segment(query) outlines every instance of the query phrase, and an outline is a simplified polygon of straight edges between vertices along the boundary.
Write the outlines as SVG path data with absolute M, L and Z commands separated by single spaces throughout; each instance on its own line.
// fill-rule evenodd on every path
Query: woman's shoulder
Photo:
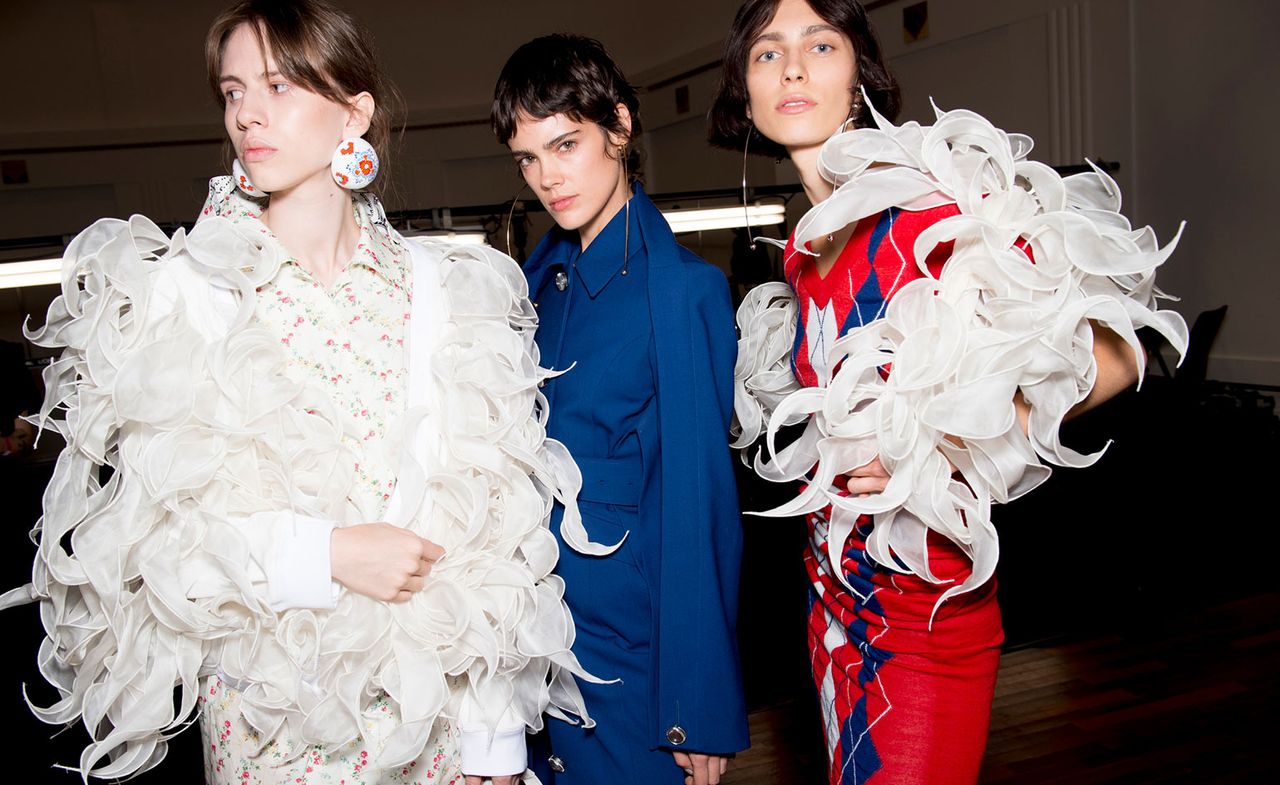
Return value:
M 260 221 L 266 200 L 250 197 L 237 189 L 231 176 L 217 176 L 210 179 L 207 197 L 197 219 L 197 223 L 213 218 L 224 218 L 236 223 L 251 221 Z
M 727 285 L 727 279 L 725 273 L 716 265 L 708 261 L 677 242 L 675 246 L 678 251 L 673 256 L 670 267 L 678 274 L 686 277 L 692 285 L 707 286 L 720 286 Z

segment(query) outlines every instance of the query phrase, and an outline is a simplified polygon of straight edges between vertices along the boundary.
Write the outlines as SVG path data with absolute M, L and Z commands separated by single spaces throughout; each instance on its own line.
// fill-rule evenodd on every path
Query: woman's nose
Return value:
M 252 91 L 247 90 L 241 98 L 236 108 L 235 117 L 237 125 L 242 129 L 247 129 L 253 126 L 261 127 L 265 125 L 266 119 L 266 111 L 263 101 Z
M 783 81 L 788 83 L 793 82 L 802 82 L 806 80 L 807 75 L 803 61 L 801 57 L 797 55 L 788 55 L 783 71 Z

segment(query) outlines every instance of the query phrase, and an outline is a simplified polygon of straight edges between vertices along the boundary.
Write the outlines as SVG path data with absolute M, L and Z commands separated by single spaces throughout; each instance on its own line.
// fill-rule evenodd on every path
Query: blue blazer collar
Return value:
M 637 183 L 636 190 L 628 205 L 621 208 L 589 246 L 576 257 L 574 267 L 592 299 L 596 297 L 610 281 L 624 269 L 624 262 L 631 262 L 645 246 L 645 239 L 640 220 L 640 212 L 645 208 L 638 203 L 642 200 L 652 208 L 652 204 Z M 625 227 L 628 220 L 630 224 L 629 230 Z
M 634 260 L 640 251 L 647 248 L 651 264 L 655 255 L 676 259 L 679 251 L 666 220 L 640 185 L 636 183 L 630 205 L 631 230 L 628 244 L 624 236 L 623 225 L 628 210 L 625 206 L 610 222 L 584 253 L 580 249 L 577 232 L 566 232 L 554 226 L 539 242 L 526 261 L 524 267 L 531 294 L 538 292 L 548 276 L 559 266 L 568 267 L 575 262 L 579 275 L 592 297 L 596 296 L 613 277 L 619 274 L 623 266 L 623 246 L 628 245 L 627 260 Z

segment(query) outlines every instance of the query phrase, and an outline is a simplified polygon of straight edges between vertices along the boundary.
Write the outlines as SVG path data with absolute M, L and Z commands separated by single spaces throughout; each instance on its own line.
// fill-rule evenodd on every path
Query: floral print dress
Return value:
M 355 478 L 343 524 L 381 521 L 395 484 L 394 449 L 387 443 L 404 408 L 408 374 L 405 340 L 411 309 L 412 285 L 407 250 L 390 230 L 379 203 L 370 196 L 359 195 L 353 207 L 361 232 L 353 258 L 332 284 L 326 287 L 295 260 L 285 261 L 275 279 L 259 289 L 254 319 L 277 335 L 289 356 L 288 372 L 296 381 L 325 388 L 344 415 L 344 441 L 356 456 Z M 366 736 L 335 749 L 309 745 L 300 752 L 286 740 L 274 740 L 263 747 L 257 732 L 240 716 L 240 693 L 216 674 L 202 684 L 201 729 L 204 742 L 205 780 L 211 785 L 449 785 L 462 782 L 456 729 L 441 719 L 420 758 L 397 769 L 376 769 L 377 742 L 400 725 L 396 711 L 382 695 L 366 707 L 363 720 Z M 278 244 L 264 224 L 257 203 L 226 189 L 212 193 L 203 213 L 253 225 Z

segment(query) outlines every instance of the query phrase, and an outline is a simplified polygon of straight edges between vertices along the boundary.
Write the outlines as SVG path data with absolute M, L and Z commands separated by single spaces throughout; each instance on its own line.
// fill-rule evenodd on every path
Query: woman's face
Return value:
M 762 135 L 790 150 L 822 145 L 849 116 L 853 95 L 851 89 L 857 80 L 857 55 L 849 38 L 818 15 L 805 0 L 781 0 L 771 21 L 763 28 L 749 50 L 746 78 L 749 97 L 748 114 Z
M 521 114 L 508 145 L 524 179 L 560 227 L 569 231 L 578 231 L 584 249 L 624 204 L 628 194 L 618 150 L 624 140 L 610 138 L 610 134 L 596 123 L 575 121 L 562 113 L 540 119 L 534 119 Z M 629 125 L 629 112 L 620 105 L 625 125 Z
M 292 83 L 279 72 L 271 52 L 263 49 L 248 25 L 240 25 L 227 40 L 222 56 L 221 86 L 225 100 L 224 123 L 236 154 L 256 188 L 267 193 L 287 192 L 304 184 L 332 185 L 330 166 L 333 153 L 342 139 L 363 134 L 368 129 L 368 118 L 372 111 L 372 98 L 362 92 L 348 107 Z

